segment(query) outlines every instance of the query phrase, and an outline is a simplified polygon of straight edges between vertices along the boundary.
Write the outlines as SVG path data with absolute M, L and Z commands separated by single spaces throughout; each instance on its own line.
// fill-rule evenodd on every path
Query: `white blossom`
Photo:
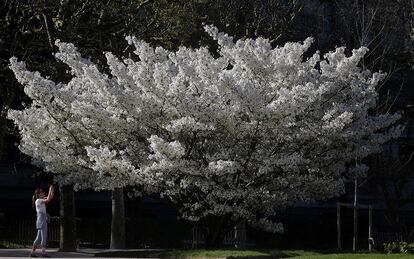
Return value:
M 218 55 L 211 54 L 207 48 L 193 49 L 182 47 L 174 53 L 159 47 L 155 48 L 133 37 L 127 37 L 128 43 L 134 46 L 138 61 L 129 58 L 122 60 L 110 53 L 106 53 L 111 75 L 100 72 L 96 65 L 81 56 L 72 44 L 56 41 L 59 51 L 55 56 L 69 66 L 73 77 L 69 83 L 56 83 L 26 70 L 24 64 L 12 57 L 10 66 L 29 97 L 33 99 L 32 106 L 22 111 L 9 111 L 9 118 L 15 121 L 22 135 L 20 149 L 58 176 L 61 181 L 74 182 L 78 188 L 108 189 L 129 185 L 136 186 L 144 191 L 157 192 L 176 203 L 184 217 L 194 220 L 210 215 L 231 215 L 235 219 L 244 219 L 250 224 L 271 231 L 280 231 L 284 228 L 270 219 L 279 208 L 289 206 L 301 201 L 307 202 L 329 198 L 343 192 L 347 169 L 350 165 L 349 174 L 362 173 L 367 167 L 355 162 L 381 150 L 381 146 L 392 138 L 398 137 L 402 129 L 396 125 L 400 114 L 373 114 L 379 98 L 375 88 L 384 75 L 364 70 L 357 65 L 368 50 L 364 48 L 356 49 L 347 57 L 344 47 L 338 48 L 322 57 L 318 52 L 306 59 L 304 55 L 312 44 L 313 39 L 272 48 L 269 40 L 261 38 L 234 41 L 232 37 L 220 32 L 213 26 L 205 26 L 206 31 L 219 43 Z

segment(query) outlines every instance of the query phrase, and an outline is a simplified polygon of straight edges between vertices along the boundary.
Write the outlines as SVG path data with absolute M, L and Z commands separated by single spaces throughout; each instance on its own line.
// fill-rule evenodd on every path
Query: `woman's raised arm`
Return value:
M 54 195 L 54 186 L 52 185 L 50 185 L 48 195 L 44 200 L 43 198 L 43 202 L 46 203 L 50 202 L 53 199 Z

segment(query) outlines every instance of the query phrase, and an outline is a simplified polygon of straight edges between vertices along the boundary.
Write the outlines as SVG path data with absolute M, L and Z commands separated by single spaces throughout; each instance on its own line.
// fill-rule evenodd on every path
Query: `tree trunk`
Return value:
M 110 249 L 121 249 L 125 248 L 125 214 L 124 197 L 123 188 L 115 188 L 112 192 L 112 213 L 111 232 Z
M 354 215 L 353 230 L 354 228 L 353 245 L 353 250 L 354 252 L 358 250 L 358 234 L 359 236 L 358 229 L 358 182 L 357 178 L 355 178 L 354 183 L 354 206 L 353 204 Z
M 63 252 L 71 252 L 76 251 L 77 247 L 76 242 L 76 228 L 75 211 L 74 196 L 73 185 L 64 185 L 60 187 L 60 235 L 59 250 Z
M 223 241 L 224 237 L 224 233 L 223 229 L 209 229 L 208 231 L 207 229 L 207 234 L 205 236 L 205 247 L 208 249 L 218 248 L 222 246 Z
M 225 230 L 226 225 L 228 228 L 228 225 L 230 218 L 228 215 L 220 216 L 214 216 L 210 215 L 205 218 L 207 228 L 205 236 L 205 244 L 206 248 L 217 248 L 222 246 L 223 240 L 226 233 L 226 228 Z
M 245 248 L 247 240 L 246 231 L 246 221 L 244 220 L 242 220 L 236 224 L 234 228 L 234 238 L 236 242 L 235 244 L 235 248 Z

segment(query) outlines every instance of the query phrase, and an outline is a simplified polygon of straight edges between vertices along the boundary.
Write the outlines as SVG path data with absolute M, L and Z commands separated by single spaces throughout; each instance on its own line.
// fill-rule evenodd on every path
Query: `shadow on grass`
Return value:
M 279 252 L 275 254 L 274 254 L 259 256 L 242 256 L 244 255 L 238 256 L 229 256 L 225 258 L 229 259 L 272 259 L 287 258 L 299 256 L 301 255 L 298 253 L 289 253 Z
M 400 254 L 390 255 L 377 251 L 371 253 L 367 251 L 361 251 L 355 252 L 348 250 L 344 250 L 340 251 L 336 250 L 286 250 L 252 249 L 244 250 L 240 249 L 208 250 L 201 249 L 195 250 L 176 250 L 154 249 L 138 249 L 136 250 L 103 251 L 94 254 L 95 257 L 113 257 L 136 258 L 163 258 L 186 259 L 192 258 L 215 259 L 275 259 L 299 257 L 300 258 L 324 258 L 326 259 L 331 258 L 341 259 L 370 258 L 374 259 L 383 258 L 391 259 L 396 258 L 414 258 L 412 255 L 406 255 Z
M 141 250 L 143 251 L 138 250 L 134 250 L 132 251 L 106 251 L 94 253 L 94 257 L 115 257 L 136 258 L 167 258 L 171 257 L 168 254 L 168 250 Z
M 164 250 L 160 249 L 148 250 L 142 249 L 144 250 L 138 250 L 110 251 L 101 252 L 93 254 L 96 257 L 114 257 L 137 258 L 174 258 L 178 259 L 183 258 L 222 258 L 235 259 L 239 258 L 248 259 L 271 259 L 286 258 L 298 256 L 302 253 L 293 251 L 284 252 L 286 251 L 266 250 L 198 250 Z

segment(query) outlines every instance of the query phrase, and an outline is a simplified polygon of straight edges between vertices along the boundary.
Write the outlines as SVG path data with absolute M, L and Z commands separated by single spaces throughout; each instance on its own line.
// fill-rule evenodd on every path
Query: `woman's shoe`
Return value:
M 42 257 L 48 258 L 51 257 L 50 255 L 46 254 L 42 254 Z

